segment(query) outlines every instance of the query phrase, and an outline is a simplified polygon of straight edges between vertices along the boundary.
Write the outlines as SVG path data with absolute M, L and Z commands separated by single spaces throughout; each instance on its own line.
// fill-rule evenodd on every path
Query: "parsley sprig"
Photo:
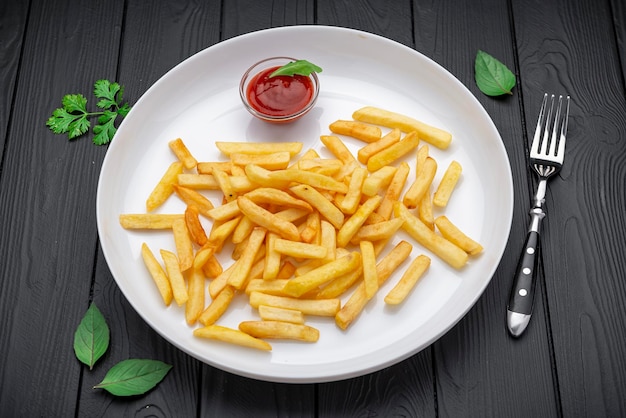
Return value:
M 87 110 L 87 99 L 81 94 L 66 94 L 62 100 L 62 107 L 54 110 L 51 117 L 47 120 L 46 124 L 54 133 L 59 134 L 67 133 L 70 141 L 87 133 L 91 126 L 91 118 L 97 117 L 97 123 L 93 128 L 93 143 L 97 145 L 104 145 L 110 142 L 117 130 L 115 123 L 118 116 L 125 117 L 129 112 L 131 108 L 128 103 L 122 103 L 124 88 L 120 84 L 103 79 L 95 82 L 94 87 L 94 94 L 96 98 L 100 99 L 97 103 L 97 107 L 103 110 L 91 112 Z

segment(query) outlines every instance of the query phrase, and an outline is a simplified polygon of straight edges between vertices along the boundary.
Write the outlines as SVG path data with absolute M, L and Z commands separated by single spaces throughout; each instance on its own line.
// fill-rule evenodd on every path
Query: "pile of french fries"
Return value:
M 390 245 L 398 230 L 405 230 L 421 247 L 458 270 L 484 249 L 443 215 L 435 217 L 435 212 L 444 210 L 461 175 L 461 165 L 455 160 L 448 166 L 436 188 L 433 183 L 438 164 L 429 153 L 429 145 L 445 150 L 451 142 L 451 134 L 403 115 L 370 106 L 355 111 L 351 120 L 338 120 L 329 126 L 330 133 L 320 138 L 334 158 L 322 158 L 313 148 L 302 153 L 303 144 L 298 142 L 280 143 L 216 142 L 216 146 L 225 157 L 224 161 L 198 162 L 180 138 L 168 143 L 177 160 L 169 166 L 146 200 L 146 213 L 120 214 L 122 228 L 140 230 L 171 230 L 176 250 L 159 249 L 160 260 L 144 241 L 141 250 L 142 258 L 166 305 L 174 303 L 185 307 L 185 317 L 195 336 L 237 344 L 262 350 L 271 350 L 270 339 L 289 339 L 310 342 L 319 340 L 319 330 L 305 323 L 308 316 L 333 317 L 338 327 L 344 331 L 353 323 L 382 286 L 410 257 L 414 245 L 405 240 Z M 410 261 L 391 290 L 384 297 L 385 304 L 401 305 L 430 266 L 431 258 L 422 253 Z M 234 299 L 243 296 L 258 313 L 258 317 L 240 323 L 237 329 L 218 324 Z M 184 213 L 159 213 L 158 209 L 174 195 L 185 203 Z M 229 263 L 222 263 L 218 258 L 226 247 L 232 250 Z M 345 141 L 362 144 L 356 156 L 349 151 Z M 415 176 L 410 180 L 409 158 L 415 158 Z M 211 193 L 222 203 L 216 207 L 207 196 Z

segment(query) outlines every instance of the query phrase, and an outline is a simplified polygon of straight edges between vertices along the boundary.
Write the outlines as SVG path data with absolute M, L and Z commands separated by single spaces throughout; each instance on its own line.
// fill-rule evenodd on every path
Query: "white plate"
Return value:
M 359 31 L 335 27 L 301 26 L 265 30 L 240 36 L 215 45 L 192 56 L 167 73 L 144 94 L 121 125 L 103 163 L 97 194 L 97 221 L 102 248 L 114 278 L 127 299 L 150 326 L 183 351 L 211 365 L 236 374 L 269 381 L 301 383 L 331 381 L 366 374 L 396 363 L 427 347 L 460 320 L 475 303 L 491 279 L 503 253 L 511 225 L 513 202 L 512 179 L 508 158 L 496 128 L 478 101 L 460 82 L 440 66 L 414 50 L 382 37 Z M 462 271 L 454 271 L 434 256 L 431 267 L 405 303 L 398 307 L 386 307 L 382 299 L 398 277 L 393 275 L 347 331 L 338 330 L 332 319 L 310 319 L 310 323 L 320 329 L 320 340 L 313 344 L 271 340 L 273 351 L 263 352 L 195 338 L 184 318 L 184 309 L 173 304 L 166 309 L 140 257 L 140 246 L 145 240 L 157 255 L 160 248 L 175 249 L 169 232 L 126 231 L 118 223 L 120 213 L 145 212 L 145 199 L 174 157 L 166 143 L 180 136 L 200 162 L 222 159 L 212 143 L 217 140 L 236 141 L 298 140 L 328 156 L 319 140 L 333 120 L 350 118 L 353 111 L 365 105 L 372 105 L 404 113 L 453 132 L 453 143 L 446 152 L 429 147 L 439 166 L 436 183 L 452 158 L 463 164 L 463 176 L 445 213 L 469 235 L 483 244 L 485 253 L 471 260 Z M 240 77 L 253 62 L 272 56 L 290 56 L 307 59 L 322 67 L 320 96 L 316 108 L 294 125 L 274 126 L 256 120 L 244 110 L 237 91 Z M 219 323 L 236 328 L 239 321 L 257 317 L 241 296 Z M 158 212 L 183 212 L 184 206 L 173 197 Z M 415 244 L 412 256 L 429 253 Z M 354 153 L 362 145 L 346 139 Z M 412 240 L 401 232 L 396 239 Z

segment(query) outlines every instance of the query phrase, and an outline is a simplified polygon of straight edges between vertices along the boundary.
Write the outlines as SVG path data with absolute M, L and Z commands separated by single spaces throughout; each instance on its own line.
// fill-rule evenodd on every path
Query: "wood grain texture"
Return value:
M 81 367 L 75 358 L 72 347 L 74 329 L 87 308 L 96 244 L 94 193 L 98 176 L 96 161 L 103 156 L 104 149 L 96 149 L 88 139 L 71 143 L 47 130 L 45 121 L 55 107 L 59 107 L 62 95 L 76 88 L 89 92 L 97 73 L 105 76 L 114 72 L 119 42 L 119 31 L 114 30 L 122 17 L 123 10 L 113 2 L 100 2 L 88 8 L 78 6 L 72 2 L 33 2 L 27 26 L 32 29 L 26 34 L 13 111 L 18 116 L 10 128 L 0 182 L 0 227 L 5 237 L 0 245 L 2 288 L 0 295 L 3 332 L 0 337 L 2 387 L 0 394 L 3 416 L 58 416 L 73 415 L 80 378 Z M 100 60 L 94 60 L 93 47 L 98 48 Z M 107 37 L 100 37 L 101 30 L 110 33 Z M 97 28 L 91 23 L 96 20 L 100 21 Z M 53 387 L 62 390 L 51 391 L 44 389 Z
M 626 310 L 622 302 L 626 292 L 624 281 L 612 279 L 625 276 L 626 255 L 621 247 L 610 243 L 622 242 L 626 229 L 624 188 L 626 177 L 625 167 L 626 151 L 623 69 L 619 64 L 616 33 L 611 26 L 611 8 L 608 1 L 558 2 L 532 4 L 527 7 L 514 7 L 522 79 L 527 79 L 528 90 L 536 92 L 527 99 L 537 100 L 543 90 L 570 94 L 573 98 L 568 136 L 565 165 L 559 176 L 550 183 L 546 202 L 548 213 L 543 236 L 543 255 L 545 278 L 562 408 L 565 416 L 623 416 L 626 412 L 626 401 L 622 395 L 626 386 L 626 350 L 623 343 L 626 339 Z M 571 25 L 573 16 L 588 16 Z M 537 36 L 538 29 L 545 33 L 542 37 Z M 542 13 L 533 13 L 531 9 L 539 9 Z

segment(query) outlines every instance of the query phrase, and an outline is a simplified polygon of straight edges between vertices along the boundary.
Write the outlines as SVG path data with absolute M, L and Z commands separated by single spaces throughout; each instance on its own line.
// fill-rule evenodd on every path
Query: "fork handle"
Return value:
M 519 337 L 527 327 L 530 320 L 533 309 L 539 241 L 540 235 L 539 233 L 542 219 L 546 215 L 540 207 L 536 207 L 531 210 L 531 223 L 516 270 L 507 308 L 507 326 L 510 333 L 515 337 Z

